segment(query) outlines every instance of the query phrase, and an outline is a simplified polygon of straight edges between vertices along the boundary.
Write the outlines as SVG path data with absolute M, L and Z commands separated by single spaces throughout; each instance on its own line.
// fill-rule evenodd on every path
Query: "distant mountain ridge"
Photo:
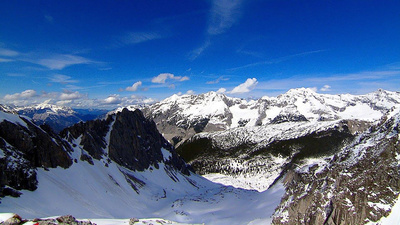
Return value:
M 82 122 L 96 119 L 108 112 L 107 110 L 89 109 L 73 109 L 69 107 L 55 105 L 44 102 L 44 103 L 28 106 L 18 107 L 14 107 L 8 106 L 8 110 L 17 112 L 19 115 L 23 115 L 28 117 L 32 119 L 35 123 L 39 125 L 46 124 L 50 126 L 54 131 L 59 132 L 65 128 L 73 125 L 79 122 L 84 121 Z
M 197 133 L 206 132 L 222 131 L 238 127 L 251 127 L 288 122 L 305 121 L 313 122 L 324 121 L 355 120 L 360 120 L 368 122 L 373 122 L 378 120 L 392 108 L 400 103 L 400 93 L 381 90 L 365 95 L 355 95 L 345 94 L 337 95 L 321 94 L 317 93 L 311 89 L 303 88 L 293 89 L 277 97 L 263 97 L 257 100 L 247 100 L 229 97 L 223 94 L 212 92 L 196 95 L 174 95 L 162 101 L 146 107 L 142 109 L 147 116 L 155 121 L 159 130 L 169 141 L 177 146 L 183 141 L 191 137 Z

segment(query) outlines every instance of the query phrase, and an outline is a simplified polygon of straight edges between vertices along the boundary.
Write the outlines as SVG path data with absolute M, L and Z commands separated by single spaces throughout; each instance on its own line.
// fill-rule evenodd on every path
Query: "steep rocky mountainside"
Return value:
M 158 164 L 164 161 L 163 151 L 167 151 L 170 156 L 165 160 L 168 165 L 170 164 L 185 174 L 189 175 L 189 168 L 181 158 L 176 153 L 172 145 L 166 141 L 158 131 L 154 122 L 146 119 L 140 110 L 130 111 L 126 109 L 112 116 L 108 116 L 106 120 L 101 120 L 89 121 L 85 123 L 79 123 L 62 131 L 61 136 L 71 142 L 82 146 L 89 155 L 82 154 L 81 159 L 91 161 L 93 158 L 98 160 L 103 159 L 111 160 L 129 169 L 142 171 L 152 166 L 158 169 Z
M 51 127 L 54 131 L 59 132 L 65 128 L 73 125 L 79 122 L 84 121 L 82 122 L 96 119 L 107 112 L 106 110 L 99 110 L 91 109 L 93 110 L 79 109 L 74 109 L 67 107 L 63 107 L 45 103 L 30 106 L 20 107 L 9 107 L 10 111 L 14 111 L 20 115 L 26 116 L 32 119 L 36 124 L 41 125 L 45 124 Z
M 288 92 L 277 97 L 263 97 L 257 100 L 247 100 L 228 97 L 223 94 L 213 92 L 197 95 L 174 95 L 160 102 L 143 108 L 145 115 L 155 121 L 160 132 L 172 143 L 177 146 L 197 133 L 206 132 L 224 131 L 232 128 L 262 126 L 273 124 L 278 124 L 288 122 L 314 122 L 329 121 L 352 120 L 360 120 L 368 122 L 373 122 L 380 119 L 384 115 L 394 106 L 400 104 L 400 93 L 381 90 L 365 95 L 352 95 L 348 94 L 340 95 L 319 94 L 310 89 L 302 88 L 289 90 Z
M 137 181 L 135 177 L 130 175 L 128 170 L 134 171 L 142 171 L 151 167 L 158 169 L 160 163 L 166 164 L 165 170 L 172 174 L 175 170 L 186 175 L 190 175 L 190 168 L 177 154 L 172 146 L 158 132 L 154 122 L 147 120 L 139 110 L 133 111 L 124 110 L 106 119 L 79 123 L 61 132 L 61 136 L 56 135 L 49 126 L 43 125 L 39 127 L 28 118 L 5 112 L 0 110 L 0 147 L 1 151 L 0 164 L 1 171 L 0 176 L 0 196 L 10 195 L 17 196 L 21 194 L 20 190 L 26 189 L 32 191 L 36 189 L 38 184 L 37 175 L 37 168 L 52 168 L 61 167 L 67 169 L 74 163 L 85 161 L 93 166 L 94 160 L 103 161 L 105 166 L 113 162 L 127 169 L 124 173 L 131 180 Z M 171 180 L 176 178 L 171 175 Z
M 359 136 L 350 144 L 344 147 L 337 153 L 329 157 L 305 161 L 301 164 L 291 165 L 282 178 L 287 191 L 274 215 L 274 224 L 364 224 L 371 221 L 375 222 L 383 216 L 388 216 L 400 193 L 400 133 L 400 110 L 396 110 L 379 124 L 373 127 L 367 132 Z

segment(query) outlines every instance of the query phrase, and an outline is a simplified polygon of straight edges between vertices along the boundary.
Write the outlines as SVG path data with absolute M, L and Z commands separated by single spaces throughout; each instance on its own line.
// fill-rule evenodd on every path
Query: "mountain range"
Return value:
M 100 119 L 76 123 L 55 134 L 49 125 L 39 125 L 25 114 L 8 106 L 0 106 L 0 163 L 1 211 L 18 213 L 28 217 L 44 217 L 71 213 L 79 217 L 126 218 L 133 217 L 160 217 L 184 223 L 229 224 L 371 224 L 400 220 L 391 210 L 400 208 L 397 200 L 400 192 L 399 147 L 400 93 L 381 90 L 365 95 L 337 95 L 319 94 L 310 89 L 301 88 L 291 90 L 277 97 L 264 97 L 254 100 L 234 98 L 214 92 L 197 95 L 175 95 L 152 105 L 121 108 L 112 111 Z M 66 112 L 59 109 L 60 115 Z

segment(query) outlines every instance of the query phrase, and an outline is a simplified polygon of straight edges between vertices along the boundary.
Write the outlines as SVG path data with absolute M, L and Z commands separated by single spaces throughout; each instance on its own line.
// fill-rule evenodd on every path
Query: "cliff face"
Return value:
M 82 147 L 83 151 L 81 159 L 91 162 L 93 158 L 98 160 L 102 159 L 111 160 L 128 169 L 138 171 L 142 171 L 151 167 L 159 169 L 159 163 L 164 162 L 187 175 L 189 175 L 189 168 L 186 164 L 176 153 L 172 145 L 168 143 L 158 131 L 154 122 L 145 118 L 140 110 L 130 111 L 125 109 L 120 112 L 109 116 L 104 120 L 89 121 L 85 123 L 79 123 L 62 131 L 60 135 L 71 142 L 78 139 L 78 144 Z M 169 156 L 166 159 L 163 150 L 167 152 Z M 85 152 L 89 153 L 86 156 Z
M 400 191 L 399 156 L 400 152 L 399 133 L 399 114 L 374 127 L 368 132 L 358 137 L 354 142 L 343 149 L 332 157 L 321 159 L 312 163 L 296 166 L 290 169 L 284 177 L 286 192 L 274 216 L 273 224 L 327 224 L 331 225 L 344 224 L 364 224 L 369 221 L 377 221 L 383 216 L 387 216 L 395 202 Z

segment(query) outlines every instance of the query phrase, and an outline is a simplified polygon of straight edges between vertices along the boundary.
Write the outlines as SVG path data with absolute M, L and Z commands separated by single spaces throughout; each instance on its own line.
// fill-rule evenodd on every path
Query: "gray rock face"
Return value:
M 60 136 L 66 139 L 70 142 L 74 139 L 81 138 L 80 144 L 89 154 L 92 157 L 99 160 L 105 153 L 105 149 L 107 145 L 105 138 L 106 134 L 109 132 L 110 126 L 113 120 L 111 116 L 104 120 L 96 120 L 85 122 L 81 122 L 74 125 L 68 128 L 67 128 L 60 132 Z
M 172 148 L 158 132 L 154 122 L 145 119 L 141 111 L 137 110 L 133 112 L 125 109 L 123 111 L 117 114 L 113 126 L 110 137 L 109 154 L 110 158 L 119 164 L 125 166 L 130 169 L 137 170 L 143 170 L 148 168 L 152 165 L 158 168 L 158 162 L 162 161 L 163 157 L 161 150 L 161 148 Z
M 116 114 L 110 115 L 105 120 L 96 120 L 83 123 L 79 123 L 62 131 L 60 135 L 72 143 L 74 139 L 80 138 L 80 145 L 89 155 L 82 155 L 80 160 L 91 162 L 93 158 L 98 160 L 104 158 L 114 161 L 120 165 L 132 170 L 142 171 L 151 167 L 159 168 L 158 163 L 163 162 L 182 172 L 187 175 L 189 174 L 189 168 L 186 164 L 176 153 L 172 145 L 166 141 L 158 131 L 154 122 L 145 118 L 143 114 L 140 110 L 130 111 L 125 109 Z M 170 153 L 171 157 L 164 162 L 164 156 L 162 152 L 162 148 Z

